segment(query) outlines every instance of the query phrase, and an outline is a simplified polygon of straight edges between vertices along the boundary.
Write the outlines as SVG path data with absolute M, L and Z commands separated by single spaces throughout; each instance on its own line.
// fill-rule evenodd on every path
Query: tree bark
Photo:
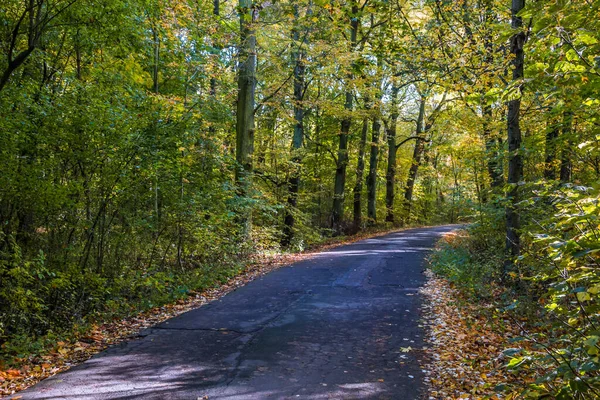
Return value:
M 369 166 L 369 170 L 367 178 L 368 205 L 367 208 L 368 223 L 371 225 L 375 225 L 377 221 L 376 210 L 377 173 L 379 149 L 379 136 L 381 128 L 381 121 L 378 117 L 374 117 L 372 125 Z
M 363 178 L 365 162 L 364 161 L 366 142 L 368 130 L 368 120 L 366 117 L 363 121 L 359 150 L 356 173 L 356 181 L 353 190 L 353 216 L 354 228 L 356 231 L 360 230 L 362 222 L 362 198 Z
M 351 82 L 354 77 L 353 73 L 349 72 L 346 77 L 347 81 L 346 83 L 345 102 L 344 107 L 346 114 L 341 121 L 336 170 L 335 174 L 334 193 L 332 216 L 332 227 L 336 234 L 340 232 L 343 219 L 343 214 L 344 198 L 346 175 L 346 170 L 348 162 L 348 139 L 351 123 L 351 112 L 353 109 L 353 92 L 351 88 Z M 351 30 L 350 41 L 350 51 L 354 51 L 356 47 L 359 22 L 358 10 L 359 11 L 357 2 L 353 1 L 351 12 L 350 25 Z M 350 71 L 354 69 L 355 62 L 354 61 Z
M 212 100 L 216 102 L 217 86 L 217 81 L 215 77 L 211 75 L 210 82 L 210 94 L 212 98 Z M 220 15 L 220 0 L 213 0 L 213 16 L 217 17 L 217 22 Z M 214 126 L 212 125 L 211 124 L 210 129 L 211 133 L 214 133 Z M 213 43 L 213 47 L 214 46 L 220 49 L 220 46 Z
M 520 113 L 522 85 L 522 80 L 524 76 L 524 47 L 526 36 L 522 30 L 523 24 L 522 18 L 517 14 L 524 8 L 525 0 L 512 0 L 512 28 L 519 31 L 510 38 L 510 51 L 514 55 L 513 66 L 513 83 L 518 85 L 519 97 L 508 102 L 507 125 L 507 135 L 509 156 L 508 175 L 507 181 L 510 186 L 506 211 L 506 248 L 511 260 L 505 264 L 504 275 L 508 274 L 514 259 L 520 254 L 521 246 L 519 228 L 520 230 L 520 215 L 517 204 L 520 200 L 518 185 L 523 176 L 523 163 L 521 149 L 522 136 L 520 126 Z
M 409 171 L 404 195 L 405 207 L 405 221 L 410 220 L 410 214 L 414 189 L 415 184 L 424 148 L 425 139 L 423 135 L 426 130 L 424 127 L 425 112 L 426 98 L 422 96 L 420 101 L 419 112 L 416 124 L 416 138 L 411 165 Z
M 287 206 L 285 210 L 284 225 L 282 244 L 284 246 L 289 246 L 293 237 L 293 232 L 295 221 L 294 214 L 298 201 L 298 195 L 300 179 L 300 169 L 301 157 L 299 153 L 304 141 L 304 120 L 305 110 L 302 103 L 305 86 L 305 54 L 304 45 L 306 42 L 306 36 L 300 44 L 300 33 L 296 26 L 293 33 L 294 46 L 298 46 L 291 56 L 294 67 L 294 83 L 293 87 L 294 97 L 294 115 L 295 123 L 291 149 L 292 157 L 291 159 L 292 165 L 288 181 L 288 193 Z M 296 21 L 299 17 L 297 4 L 294 8 Z
M 259 12 L 254 7 L 253 0 L 239 0 L 240 36 L 239 62 L 238 67 L 238 89 L 236 123 L 236 155 L 237 167 L 235 171 L 235 179 L 239 198 L 247 197 L 250 190 L 253 169 L 252 160 L 254 145 L 254 135 L 255 127 L 254 118 L 256 75 L 256 39 L 253 25 Z M 251 210 L 245 209 L 239 219 L 245 236 L 249 235 L 251 226 Z
M 397 100 L 399 89 L 396 85 L 393 85 L 391 94 L 392 98 L 391 106 L 392 108 L 389 124 L 386 128 L 386 132 L 388 145 L 388 157 L 386 173 L 386 222 L 395 222 L 394 212 L 395 186 L 396 174 L 396 156 L 397 152 L 396 139 L 396 127 L 399 114 Z

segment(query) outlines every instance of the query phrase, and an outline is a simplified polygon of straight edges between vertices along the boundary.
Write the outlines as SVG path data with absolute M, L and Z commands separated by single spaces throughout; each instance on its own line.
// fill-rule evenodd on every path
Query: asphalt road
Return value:
M 457 226 L 439 227 L 407 230 L 342 246 L 323 252 L 312 258 L 272 272 L 208 305 L 181 315 L 144 332 L 139 339 L 112 347 L 84 363 L 18 394 L 23 399 L 341 399 L 383 399 L 406 400 L 421 398 L 423 389 L 418 350 L 405 352 L 400 349 L 422 349 L 424 332 L 419 325 L 420 296 L 417 289 L 424 283 L 423 266 L 424 257 L 439 237 Z

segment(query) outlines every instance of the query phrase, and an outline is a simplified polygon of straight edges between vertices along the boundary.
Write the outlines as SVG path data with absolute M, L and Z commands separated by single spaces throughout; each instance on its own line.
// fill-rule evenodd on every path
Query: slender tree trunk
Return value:
M 494 137 L 491 127 L 491 123 L 493 120 L 493 111 L 491 106 L 485 96 L 485 92 L 493 87 L 489 82 L 485 87 L 482 97 L 483 137 L 485 144 L 487 164 L 487 171 L 491 181 L 491 188 L 492 192 L 496 191 L 503 186 L 504 182 L 503 172 L 499 162 L 500 156 L 500 150 Z M 493 69 L 494 59 L 494 42 L 488 30 L 483 37 L 485 53 L 484 62 L 489 69 Z M 485 6 L 485 23 L 489 29 L 494 23 L 497 17 L 490 3 L 486 1 Z M 485 201 L 487 197 L 485 192 L 482 192 L 482 200 Z
M 344 118 L 341 125 L 341 131 L 339 137 L 338 153 L 334 186 L 334 195 L 332 215 L 332 227 L 334 231 L 339 232 L 343 218 L 343 209 L 346 173 L 346 169 L 348 162 L 348 137 L 351 121 L 349 118 Z M 346 107 L 352 103 L 352 93 L 346 93 Z
M 388 156 L 386 174 L 386 221 L 393 223 L 395 219 L 394 214 L 395 185 L 396 175 L 396 156 L 397 152 L 396 139 L 396 134 L 398 115 L 399 117 L 397 100 L 399 89 L 395 84 L 392 88 L 392 100 L 391 107 L 392 109 L 389 124 L 386 128 L 386 132 L 388 145 Z
M 357 232 L 360 230 L 362 222 L 362 198 L 363 178 L 365 162 L 364 161 L 366 142 L 368 130 L 368 120 L 366 117 L 363 121 L 359 150 L 356 173 L 356 181 L 353 190 L 353 196 L 354 228 Z
M 80 37 L 79 30 L 76 31 L 75 40 L 75 48 L 76 70 L 76 77 L 78 81 L 82 81 L 82 57 L 81 50 Z
M 153 71 L 152 75 L 153 79 L 153 90 L 156 95 L 159 91 L 159 71 L 160 49 L 160 42 L 159 35 L 157 29 L 156 23 L 154 23 L 152 28 L 153 40 L 153 46 L 154 44 L 153 53 L 154 51 L 153 58 L 154 56 L 153 63 Z
M 239 0 L 240 34 L 240 41 L 238 75 L 238 89 L 236 123 L 236 155 L 237 167 L 235 173 L 235 180 L 239 197 L 245 197 L 249 196 L 252 174 L 252 158 L 254 146 L 254 137 L 255 127 L 254 118 L 256 75 L 256 38 L 253 24 L 259 11 L 254 8 L 253 0 Z M 251 228 L 251 211 L 247 209 L 243 211 L 240 217 L 244 236 L 248 236 Z
M 216 76 L 211 76 L 210 81 L 210 97 L 211 95 L 213 101 L 216 102 L 217 86 L 217 81 L 215 77 Z M 213 14 L 217 20 L 220 15 L 220 0 L 213 0 Z M 215 128 L 212 124 L 209 128 L 210 132 L 213 133 L 215 132 Z M 219 46 L 214 43 L 212 45 L 220 49 L 220 46 Z
M 419 112 L 416 124 L 416 138 L 411 165 L 409 171 L 404 195 L 405 207 L 405 221 L 410 221 L 410 214 L 414 189 L 415 184 L 424 148 L 425 140 L 423 135 L 426 130 L 424 127 L 425 112 L 426 98 L 422 96 L 420 101 Z
M 158 120 L 155 119 L 153 123 L 155 146 L 154 184 L 154 210 L 156 219 L 155 224 L 155 234 L 158 239 L 160 228 L 160 221 L 159 192 L 159 163 L 158 140 Z M 159 73 L 160 51 L 160 39 L 156 21 L 152 20 L 153 60 L 152 76 L 153 82 L 153 91 L 155 95 L 159 95 Z
M 353 92 L 351 86 L 351 82 L 354 77 L 352 72 L 349 72 L 346 77 L 347 80 L 346 85 L 345 102 L 344 107 L 346 114 L 341 121 L 341 127 L 339 137 L 339 141 L 337 161 L 334 186 L 334 194 L 332 214 L 332 227 L 336 234 L 340 232 L 343 219 L 343 214 L 344 198 L 346 175 L 346 170 L 348 162 L 348 139 L 351 123 L 351 112 L 353 109 Z M 356 1 L 353 1 L 350 23 L 351 32 L 350 39 L 350 51 L 354 51 L 356 46 L 359 23 L 359 18 L 358 13 L 359 9 Z M 354 63 L 351 70 L 354 68 Z
M 563 183 L 571 182 L 572 176 L 572 153 L 573 147 L 572 128 L 573 116 L 572 112 L 568 111 L 563 114 L 562 132 L 561 136 L 562 142 L 561 156 L 560 171 L 560 181 Z
M 483 105 L 483 134 L 485 143 L 487 164 L 487 170 L 491 180 L 491 185 L 492 191 L 502 186 L 503 184 L 503 174 L 498 161 L 499 155 L 497 143 L 493 136 L 490 124 L 492 120 L 492 107 L 489 105 Z
M 519 97 L 508 102 L 507 125 L 507 135 L 509 156 L 508 175 L 508 183 L 511 187 L 508 193 L 508 202 L 506 208 L 506 248 L 509 255 L 512 259 L 516 258 L 520 253 L 521 246 L 519 228 L 520 230 L 520 214 L 518 209 L 519 195 L 518 184 L 523 176 L 523 163 L 521 151 L 522 136 L 520 126 L 520 114 L 521 98 Z M 519 85 L 519 91 L 522 91 L 522 80 L 524 76 L 524 47 L 526 36 L 522 30 L 523 24 L 522 18 L 517 14 L 524 8 L 525 0 L 512 0 L 512 28 L 519 31 L 511 37 L 510 50 L 514 56 L 513 65 L 513 83 Z M 505 264 L 504 274 L 505 278 L 514 262 L 511 260 Z
M 318 103 L 314 110 L 315 118 L 313 136 L 314 150 L 313 157 L 315 160 L 313 171 L 313 178 L 317 188 L 317 216 L 316 220 L 318 226 L 323 226 L 328 223 L 324 221 L 323 202 L 323 196 L 322 169 L 322 155 L 321 134 L 322 113 Z M 316 97 L 319 98 L 321 91 L 321 82 L 318 80 Z
M 293 31 L 294 46 L 299 46 L 292 54 L 292 62 L 294 66 L 294 113 L 295 123 L 291 149 L 292 155 L 292 169 L 288 181 L 288 193 L 287 206 L 285 210 L 283 239 L 281 244 L 288 247 L 293 237 L 293 230 L 295 222 L 294 213 L 297 206 L 300 177 L 300 169 L 301 157 L 299 152 L 303 144 L 304 136 L 304 120 L 305 110 L 302 103 L 305 85 L 305 65 L 304 61 L 305 55 L 304 46 L 307 38 L 304 38 L 300 44 L 300 33 L 296 27 Z M 296 20 L 299 18 L 298 5 L 294 6 Z
M 376 212 L 377 170 L 378 164 L 379 142 L 379 136 L 381 128 L 381 121 L 377 116 L 373 120 L 372 127 L 369 166 L 369 170 L 367 178 L 368 206 L 368 224 L 373 225 L 377 222 Z
M 433 204 L 434 196 L 432 196 L 434 188 L 433 181 L 433 177 L 431 173 L 426 174 L 423 180 L 424 194 L 424 205 L 422 208 L 422 221 L 425 222 L 430 221 L 432 215 L 434 214 L 430 212 L 435 210 Z M 425 142 L 423 146 L 423 165 L 426 167 L 433 167 L 432 158 L 432 147 L 431 142 Z
M 559 134 L 558 130 L 558 126 L 556 125 L 555 121 L 551 121 L 547 128 L 545 140 L 545 155 L 544 176 L 546 180 L 556 180 L 556 142 Z

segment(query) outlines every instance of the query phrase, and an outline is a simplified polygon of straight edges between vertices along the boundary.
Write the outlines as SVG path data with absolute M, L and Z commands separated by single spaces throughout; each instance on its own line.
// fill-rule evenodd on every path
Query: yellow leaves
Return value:
M 461 293 L 447 282 L 434 276 L 430 272 L 428 281 L 421 293 L 425 294 L 424 310 L 429 330 L 427 340 L 429 347 L 425 352 L 431 361 L 425 366 L 430 398 L 443 399 L 500 399 L 493 388 L 516 378 L 516 375 L 508 374 L 504 368 L 508 360 L 503 353 L 511 348 L 510 338 L 519 336 L 519 327 L 509 320 L 493 320 L 481 312 L 482 307 L 491 306 L 484 304 L 473 304 L 465 299 Z M 450 235 L 445 240 L 452 242 L 460 239 L 459 235 Z M 508 398 L 503 393 L 502 398 Z M 499 326 L 504 327 L 499 331 Z
M 589 293 L 587 292 L 579 292 L 577 293 L 576 293 L 578 301 L 582 302 L 586 301 L 591 300 L 591 297 Z
M 69 350 L 64 348 L 59 348 L 57 351 L 59 354 L 63 356 L 69 353 Z
M 600 291 L 600 284 L 598 284 L 596 285 L 591 287 L 586 291 L 592 294 L 598 294 Z

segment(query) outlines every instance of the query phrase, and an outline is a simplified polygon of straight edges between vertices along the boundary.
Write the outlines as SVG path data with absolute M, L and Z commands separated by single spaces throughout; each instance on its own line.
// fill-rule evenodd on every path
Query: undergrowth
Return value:
M 286 254 L 288 250 L 291 254 L 326 246 L 334 245 L 388 231 L 392 227 L 384 225 L 370 228 L 351 236 L 304 235 L 304 241 L 285 251 L 276 245 L 229 248 L 222 247 L 219 252 L 213 252 L 211 258 L 205 257 L 198 264 L 174 265 L 123 269 L 118 276 L 106 277 L 90 271 L 82 275 L 79 269 L 49 272 L 42 254 L 36 262 L 22 260 L 18 251 L 5 261 L 0 260 L 0 273 L 10 274 L 12 285 L 6 280 L 0 287 L 0 299 L 8 299 L 0 309 L 0 370 L 19 367 L 27 360 L 32 360 L 46 355 L 55 348 L 57 343 L 76 341 L 86 337 L 100 324 L 116 321 L 183 300 L 193 295 L 217 288 L 244 273 L 252 263 L 268 262 L 271 258 Z M 254 241 L 260 239 L 264 242 L 264 235 L 254 235 Z
M 451 282 L 473 303 L 479 305 L 478 311 L 488 319 L 509 320 L 519 331 L 519 336 L 511 339 L 512 347 L 503 353 L 507 378 L 502 390 L 520 398 L 533 399 L 600 399 L 600 274 L 597 269 L 600 264 L 600 202 L 599 188 L 567 185 L 561 186 L 532 185 L 532 196 L 520 204 L 523 213 L 522 250 L 519 259 L 507 261 L 504 255 L 504 235 L 501 210 L 488 210 L 479 221 L 468 228 L 444 239 L 431 257 L 431 268 L 435 273 Z M 528 379 L 514 379 L 515 376 L 528 376 Z

